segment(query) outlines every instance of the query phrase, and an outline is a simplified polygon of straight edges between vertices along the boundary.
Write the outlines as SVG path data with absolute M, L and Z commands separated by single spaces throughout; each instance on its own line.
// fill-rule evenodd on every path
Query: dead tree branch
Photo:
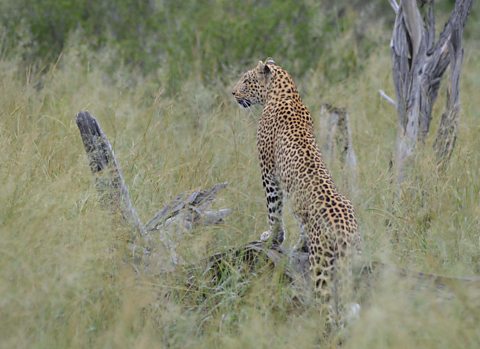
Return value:
M 389 0 L 389 2 L 391 6 L 395 13 L 397 13 L 399 9 L 399 6 L 397 2 L 395 1 L 397 0 Z
M 91 170 L 95 177 L 96 188 L 100 194 L 103 205 L 108 208 L 113 212 L 119 212 L 127 225 L 133 227 L 136 232 L 143 237 L 146 233 L 145 228 L 141 222 L 135 209 L 131 202 L 127 186 L 126 185 L 120 168 L 116 159 L 111 145 L 95 118 L 85 111 L 77 113 L 76 121 L 88 157 Z
M 161 230 L 175 223 L 180 224 L 185 230 L 190 230 L 196 225 L 202 223 L 206 225 L 222 223 L 224 218 L 231 213 L 231 209 L 223 209 L 216 211 L 208 210 L 219 191 L 227 186 L 227 182 L 215 184 L 211 189 L 196 191 L 190 194 L 184 193 L 176 197 L 173 201 L 166 205 L 146 224 L 146 230 L 149 232 Z
M 167 259 L 174 266 L 182 262 L 176 251 L 176 238 L 183 230 L 190 230 L 198 225 L 216 224 L 221 223 L 226 216 L 232 211 L 228 209 L 214 210 L 209 209 L 218 192 L 226 187 L 226 183 L 217 184 L 209 189 L 180 194 L 175 200 L 168 204 L 149 221 L 145 227 L 142 223 L 132 203 L 119 165 L 116 159 L 111 145 L 96 119 L 87 111 L 77 113 L 76 121 L 89 161 L 91 170 L 95 177 L 95 184 L 103 205 L 116 215 L 120 215 L 125 225 L 131 227 L 134 232 L 132 236 L 132 253 L 145 263 L 168 269 L 168 267 L 160 265 Z M 158 237 L 159 242 L 152 241 L 153 237 Z M 155 230 L 158 234 L 152 234 Z
M 222 223 L 224 218 L 231 213 L 231 209 L 208 210 L 216 197 L 218 192 L 226 187 L 227 183 L 219 183 L 208 189 L 197 191 L 190 193 L 183 193 L 167 204 L 158 212 L 154 216 L 145 226 L 149 236 L 157 235 L 161 242 L 166 248 L 170 257 L 171 264 L 175 266 L 183 263 L 183 259 L 176 253 L 177 241 L 182 238 L 184 232 L 190 231 L 195 227 L 199 225 L 209 225 Z M 152 264 L 158 269 L 162 269 L 162 259 L 157 256 L 152 256 L 148 264 Z
M 397 105 L 396 101 L 389 96 L 381 89 L 378 91 L 381 97 L 383 98 L 390 104 L 396 108 L 397 106 Z

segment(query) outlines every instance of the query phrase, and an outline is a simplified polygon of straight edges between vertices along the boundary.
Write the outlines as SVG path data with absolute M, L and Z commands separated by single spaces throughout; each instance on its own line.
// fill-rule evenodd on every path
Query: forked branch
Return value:
M 145 226 L 141 221 L 132 203 L 119 165 L 116 159 L 111 145 L 96 119 L 89 112 L 83 111 L 77 114 L 76 121 L 89 161 L 90 167 L 95 179 L 96 188 L 99 193 L 103 206 L 111 211 L 116 216 L 120 216 L 125 225 L 132 228 L 131 247 L 136 261 L 157 265 L 159 269 L 170 269 L 170 266 L 161 266 L 159 261 L 170 261 L 174 266 L 182 262 L 176 251 L 176 239 L 182 231 L 190 230 L 198 225 L 219 224 L 232 211 L 228 209 L 214 210 L 209 209 L 218 192 L 226 187 L 226 183 L 217 184 L 208 189 L 181 194 L 174 200 L 157 213 Z M 154 241 L 158 236 L 159 244 Z

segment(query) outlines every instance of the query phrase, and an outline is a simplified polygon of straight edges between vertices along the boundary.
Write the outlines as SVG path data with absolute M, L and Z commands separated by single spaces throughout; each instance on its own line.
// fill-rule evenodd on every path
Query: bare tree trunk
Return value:
M 392 70 L 397 99 L 396 104 L 398 116 L 398 132 L 395 158 L 398 184 L 402 183 L 405 178 L 406 168 L 412 160 L 418 142 L 423 143 L 428 134 L 432 117 L 432 108 L 437 96 L 442 76 L 456 53 L 449 52 L 460 44 L 464 26 L 470 10 L 473 0 L 457 0 L 454 9 L 437 42 L 435 44 L 435 23 L 433 1 L 420 1 L 422 7 L 427 6 L 425 21 L 423 20 L 415 0 L 401 0 L 399 6 L 395 0 L 391 0 L 392 7 L 396 13 L 396 18 L 391 43 L 393 70 Z M 461 59 L 457 69 L 460 71 Z

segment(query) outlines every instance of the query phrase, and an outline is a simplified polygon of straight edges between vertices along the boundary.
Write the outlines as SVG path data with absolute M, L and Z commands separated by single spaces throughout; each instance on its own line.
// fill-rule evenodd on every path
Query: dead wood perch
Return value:
M 111 145 L 96 119 L 89 112 L 83 111 L 77 114 L 76 121 L 89 161 L 90 167 L 95 179 L 96 188 L 100 195 L 102 204 L 114 214 L 120 216 L 126 225 L 132 228 L 133 253 L 138 254 L 138 245 L 143 246 L 142 254 L 151 254 L 152 250 L 158 251 L 158 246 L 152 241 L 154 237 L 152 233 L 157 231 L 160 242 L 164 248 L 160 253 L 168 254 L 167 258 L 175 265 L 180 262 L 175 250 L 175 240 L 168 238 L 171 234 L 169 230 L 179 226 L 185 229 L 191 229 L 199 224 L 219 224 L 230 213 L 230 209 L 208 210 L 218 191 L 226 187 L 226 183 L 217 184 L 209 189 L 197 191 L 189 194 L 184 193 L 180 195 L 156 214 L 146 225 L 142 224 L 132 203 L 119 165 L 116 159 Z
M 137 260 L 149 265 L 149 270 L 155 273 L 170 271 L 176 266 L 182 263 L 182 259 L 177 255 L 175 239 L 181 238 L 182 232 L 190 230 L 198 225 L 206 225 L 222 223 L 224 218 L 230 213 L 231 209 L 209 210 L 218 192 L 226 187 L 227 183 L 219 183 L 210 188 L 189 193 L 182 193 L 166 205 L 151 218 L 146 225 L 142 224 L 130 198 L 121 170 L 110 143 L 96 120 L 89 112 L 83 111 L 77 114 L 76 120 L 95 181 L 96 187 L 100 195 L 103 205 L 116 215 L 120 215 L 124 223 L 134 231 L 132 253 L 145 255 Z M 256 241 L 240 247 L 217 253 L 210 257 L 206 258 L 200 267 L 205 271 L 212 272 L 228 261 L 229 266 L 249 265 L 256 268 L 265 263 L 276 265 L 288 259 L 287 267 L 285 271 L 291 279 L 307 274 L 308 268 L 308 257 L 306 253 L 289 251 L 281 248 L 271 248 L 267 243 Z

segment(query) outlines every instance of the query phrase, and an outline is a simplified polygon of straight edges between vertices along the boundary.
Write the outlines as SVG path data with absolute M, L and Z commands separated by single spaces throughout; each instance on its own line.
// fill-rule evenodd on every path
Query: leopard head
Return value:
M 232 94 L 240 105 L 245 108 L 255 104 L 259 104 L 263 105 L 265 103 L 268 85 L 272 74 L 272 65 L 276 65 L 273 59 L 267 59 L 265 63 L 259 61 L 256 67 L 244 73 L 240 79 L 235 85 L 233 89 Z

